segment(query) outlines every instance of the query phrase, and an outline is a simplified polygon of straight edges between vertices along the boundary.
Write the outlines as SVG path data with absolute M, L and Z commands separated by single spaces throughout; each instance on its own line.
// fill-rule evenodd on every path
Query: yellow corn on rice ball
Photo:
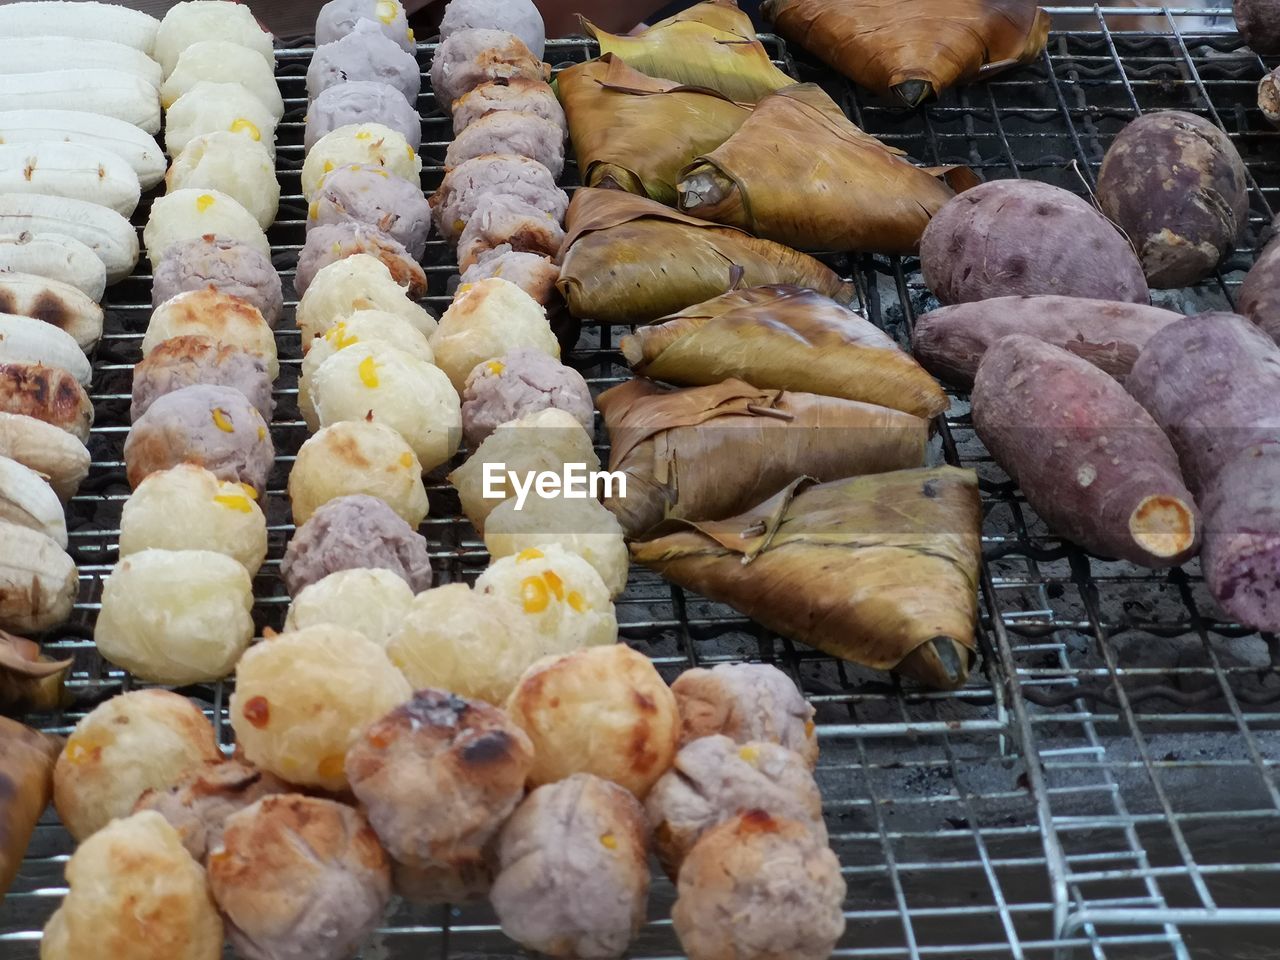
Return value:
M 301 332 L 304 353 L 308 351 L 314 338 L 321 336 L 332 326 L 357 311 L 374 310 L 389 312 L 401 317 L 428 338 L 436 329 L 436 320 L 421 306 L 409 299 L 405 288 L 396 283 L 388 267 L 377 258 L 368 254 L 358 254 L 332 263 L 318 271 L 302 298 L 297 309 L 296 322 Z
M 322 624 L 328 624 L 355 631 L 383 647 L 400 631 L 414 601 L 413 591 L 402 577 L 389 570 L 378 568 L 353 568 L 335 572 L 306 587 L 292 600 L 285 622 L 285 631 L 295 631 Z
M 559 344 L 541 305 L 518 286 L 500 278 L 493 277 L 459 288 L 454 300 L 443 316 L 431 340 L 437 363 L 448 375 L 456 390 L 462 394 L 468 376 L 477 364 L 522 348 L 537 349 L 556 359 L 560 356 Z
M 265 105 L 241 84 L 201 81 L 181 96 L 167 111 L 165 117 L 165 150 L 171 157 L 179 155 L 191 140 L 201 135 L 219 131 L 228 131 L 261 143 L 273 160 L 276 154 L 275 145 L 276 119 Z
M 319 431 L 302 445 L 289 475 L 288 488 L 295 525 L 300 526 L 322 505 L 338 497 L 356 494 L 366 494 L 381 499 L 412 527 L 417 528 L 428 514 L 429 503 L 422 477 L 422 466 L 409 444 L 391 427 L 379 421 L 351 420 L 337 422 Z
M 191 140 L 174 160 L 166 175 L 167 188 L 170 192 L 188 188 L 220 191 L 236 200 L 255 217 L 260 227 L 265 230 L 275 221 L 278 211 L 280 188 L 271 157 L 261 143 L 229 131 L 219 131 L 199 136 Z
M 153 264 L 158 263 L 171 246 L 210 235 L 244 242 L 270 259 L 271 251 L 267 238 L 256 218 L 231 196 L 214 189 L 185 188 L 177 190 L 155 200 L 143 236 L 146 251 Z
M 159 343 L 181 336 L 206 336 L 221 345 L 235 347 L 264 358 L 268 373 L 273 380 L 279 375 L 279 363 L 274 333 L 259 310 L 247 300 L 209 288 L 179 293 L 163 303 L 153 311 L 141 345 L 142 354 L 146 358 Z
M 324 176 L 340 167 L 352 164 L 366 164 L 382 168 L 391 174 L 413 182 L 418 181 L 422 168 L 421 159 L 402 134 L 382 124 L 374 123 L 351 124 L 335 129 L 317 141 L 307 154 L 301 174 L 301 187 L 304 198 L 309 202 L 317 191 Z

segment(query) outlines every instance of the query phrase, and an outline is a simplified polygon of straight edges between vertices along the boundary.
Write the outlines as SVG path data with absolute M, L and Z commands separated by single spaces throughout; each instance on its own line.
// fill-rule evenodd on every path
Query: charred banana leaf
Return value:
M 49 711 L 69 705 L 64 684 L 66 675 L 73 663 L 72 659 L 55 661 L 43 656 L 39 644 L 0 630 L 0 715 L 18 716 L 31 711 Z
M 37 823 L 51 798 L 53 767 L 61 748 L 61 740 L 45 735 L 14 721 L 0 717 L 0 904 L 17 874 Z
M 751 110 L 710 90 L 689 87 L 643 75 L 610 53 L 601 58 L 565 70 L 557 77 L 556 88 L 567 118 L 571 138 L 584 185 L 625 191 L 674 205 L 680 171 L 697 156 L 720 145 L 743 124 Z
M 566 237 L 560 251 L 561 273 L 557 286 L 574 316 L 613 323 L 646 323 L 740 287 L 785 284 L 808 287 L 844 305 L 856 298 L 856 288 L 813 258 L 771 241 L 758 239 L 742 231 L 700 220 L 645 198 L 614 190 L 583 188 L 575 192 L 566 217 Z
M 793 286 L 777 285 L 734 291 L 694 306 L 622 338 L 621 350 L 636 374 L 679 385 L 707 385 L 738 377 L 758 388 L 797 391 L 877 404 L 929 419 L 945 411 L 950 403 L 938 382 L 884 332 L 855 313 L 814 291 Z
M 800 476 L 830 481 L 849 476 L 907 469 L 923 465 L 929 424 L 921 418 L 881 406 L 812 394 L 758 389 L 740 380 L 681 390 L 665 389 L 646 379 L 634 379 L 603 393 L 597 400 L 611 438 L 610 468 L 627 476 L 626 494 L 604 501 L 629 536 L 641 535 L 665 519 L 712 520 L 729 517 L 771 496 Z
M 837 104 L 816 84 L 799 84 L 764 98 L 735 135 L 685 168 L 677 185 L 680 209 L 693 215 L 746 230 L 754 235 L 804 249 L 910 254 L 918 250 L 921 237 L 932 216 L 959 191 L 979 183 L 968 168 L 920 168 L 849 121 Z
M 1034 0 L 764 0 L 761 11 L 787 41 L 800 45 L 838 71 L 876 93 L 893 96 L 910 108 L 954 85 L 985 79 L 1001 70 L 1037 59 L 1047 44 L 1050 19 Z
M 820 485 L 800 480 L 763 504 L 729 520 L 709 522 L 669 521 L 630 546 L 635 559 L 678 585 L 735 608 L 770 629 L 842 659 L 878 669 L 895 671 L 934 689 L 952 689 L 964 685 L 976 650 L 975 636 L 980 555 L 980 507 L 976 473 L 950 466 L 853 478 Z
M 796 81 L 776 67 L 757 37 L 749 17 L 731 0 L 709 0 L 693 6 L 657 23 L 636 36 L 619 36 L 600 29 L 584 18 L 580 18 L 584 31 L 599 42 L 602 54 L 615 54 L 636 70 L 649 76 L 714 90 L 735 101 L 752 104 L 775 90 L 791 85 Z

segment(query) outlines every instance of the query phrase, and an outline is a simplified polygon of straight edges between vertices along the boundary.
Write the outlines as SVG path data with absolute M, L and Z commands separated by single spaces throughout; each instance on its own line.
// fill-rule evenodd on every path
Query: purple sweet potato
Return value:
M 1007 335 L 1024 334 L 1065 349 L 1123 382 L 1144 345 L 1159 329 L 1179 319 L 1182 315 L 1146 305 L 1055 296 L 1003 297 L 945 307 L 920 317 L 915 326 L 912 337 L 913 353 L 922 366 L 939 379 L 964 389 L 971 388 L 979 363 L 990 346 Z
M 1203 569 L 1212 595 L 1225 613 L 1248 626 L 1265 631 L 1280 631 L 1280 496 L 1280 445 L 1266 444 L 1247 448 L 1220 468 L 1204 499 L 1205 523 Z
M 1280 343 L 1280 239 L 1271 243 L 1261 254 L 1242 285 L 1237 302 L 1240 313 L 1252 321 L 1274 340 Z
M 1094 553 L 1153 567 L 1175 566 L 1191 556 L 1197 547 L 1200 524 L 1196 503 L 1183 482 L 1174 450 L 1158 426 L 1118 382 L 1084 359 L 1034 337 L 1014 334 L 991 345 L 979 366 L 972 395 L 973 422 L 978 435 L 1000 465 L 1021 487 L 1030 505 L 1056 531 Z
M 1280 54 L 1280 0 L 1235 0 L 1233 11 L 1238 30 L 1248 45 L 1258 54 L 1267 55 Z
M 925 282 L 944 305 L 1020 295 L 1057 295 L 1140 303 L 1149 302 L 1149 291 L 1139 259 L 1125 237 L 1086 201 L 1065 190 L 1030 180 L 997 180 L 969 189 L 943 205 L 925 230 L 921 244 L 921 262 Z
M 1177 451 L 1190 489 L 1200 496 L 1206 493 L 1218 470 L 1252 445 L 1280 441 L 1280 349 L 1264 332 L 1244 318 L 1231 314 L 1205 314 L 1182 319 L 1163 328 L 1145 346 L 1124 385 L 1164 430 Z

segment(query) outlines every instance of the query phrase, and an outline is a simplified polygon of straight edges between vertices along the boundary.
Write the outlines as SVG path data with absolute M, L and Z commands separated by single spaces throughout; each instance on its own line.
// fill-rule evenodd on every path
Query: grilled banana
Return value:
M 148 55 L 133 47 L 105 40 L 58 36 L 25 37 L 19 38 L 7 36 L 0 40 L 0 74 L 32 73 L 89 68 L 116 70 L 134 75 L 158 89 L 163 79 L 160 65 Z
M 155 186 L 163 179 L 166 169 L 164 154 L 154 137 L 128 122 L 79 110 L 13 110 L 0 113 L 0 143 L 10 144 L 37 141 L 61 141 L 99 147 L 110 151 L 129 163 L 137 175 L 142 189 L 146 190 Z
M 88 359 L 74 339 L 61 329 L 37 319 L 10 314 L 0 314 L 0 363 L 37 363 L 52 367 L 59 367 L 71 374 L 83 386 L 88 385 L 92 377 L 92 369 Z
M 79 110 L 117 118 L 135 125 L 150 134 L 158 133 L 161 125 L 161 110 L 158 90 L 145 81 L 133 75 L 119 71 L 102 69 L 76 69 L 35 73 L 0 75 L 0 110 L 37 109 L 60 110 Z
M 0 272 L 0 314 L 11 314 L 34 318 L 59 329 L 70 335 L 84 352 L 90 352 L 101 337 L 104 319 L 103 309 L 75 286 L 33 274 Z
M 65 234 L 81 241 L 95 253 L 105 266 L 108 283 L 114 283 L 129 275 L 136 265 L 139 257 L 139 245 L 137 232 L 127 219 L 112 210 L 80 200 L 29 194 L 0 194 L 0 234 L 41 233 Z
M 62 505 L 49 483 L 39 473 L 12 459 L 0 455 L 0 522 L 16 524 L 41 532 L 52 539 L 64 550 L 68 544 L 68 535 Z
M 33 193 L 81 200 L 109 208 L 130 218 L 137 207 L 141 193 L 139 178 L 130 165 L 117 155 L 100 147 L 52 141 L 0 145 L 0 193 Z
M 14 234 L 0 233 L 0 279 L 9 279 L 16 276 L 35 276 L 74 287 L 95 303 L 102 301 L 106 283 L 106 271 L 102 260 L 82 241 L 62 234 L 21 232 Z M 26 310 L 10 310 L 6 312 L 26 313 Z
M 41 633 L 62 624 L 70 617 L 79 587 L 78 571 L 73 560 L 53 539 L 38 531 L 14 523 L 0 522 L 0 629 L 22 634 Z
M 149 55 L 153 50 L 160 22 L 154 17 L 114 3 L 88 2 L 81 0 L 36 0 L 36 2 L 20 2 L 0 4 L 0 37 L 27 38 L 49 36 L 107 40 L 133 47 Z
M 63 430 L 83 443 L 87 442 L 94 417 L 93 405 L 87 393 L 71 374 L 62 369 L 33 363 L 0 363 L 0 412 L 30 416 Z
M 57 496 L 64 502 L 73 496 L 89 472 L 91 461 L 90 452 L 80 440 L 59 428 L 30 416 L 0 412 L 0 456 L 9 458 L 31 469 L 46 479 Z

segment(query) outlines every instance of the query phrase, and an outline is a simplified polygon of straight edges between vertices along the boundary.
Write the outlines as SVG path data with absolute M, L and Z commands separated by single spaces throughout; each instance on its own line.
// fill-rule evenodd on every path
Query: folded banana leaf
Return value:
M 596 400 L 611 438 L 610 470 L 626 475 L 625 495 L 604 500 L 629 536 L 641 535 L 665 519 L 714 520 L 729 517 L 771 496 L 800 476 L 824 480 L 919 467 L 925 462 L 928 422 L 897 410 L 836 398 L 776 390 L 760 390 L 737 379 L 710 386 L 671 391 L 645 379 L 634 379 L 605 392 Z
M 677 188 L 680 209 L 695 216 L 747 230 L 757 236 L 805 249 L 910 254 L 918 250 L 920 239 L 932 216 L 960 190 L 979 183 L 969 168 L 918 168 L 903 158 L 902 152 L 886 145 L 851 123 L 837 104 L 816 84 L 798 84 L 764 98 L 736 134 L 683 170 Z
M 556 90 L 565 112 L 583 184 L 626 191 L 672 205 L 676 203 L 676 184 L 681 170 L 696 157 L 726 141 L 750 115 L 750 108 L 736 103 L 711 90 L 682 86 L 671 81 L 651 78 L 635 70 L 611 53 L 601 58 L 566 69 L 557 77 Z
M 856 298 L 856 288 L 813 258 L 771 241 L 761 240 L 742 231 L 702 221 L 645 198 L 614 190 L 582 188 L 575 192 L 566 216 L 566 236 L 560 251 L 561 274 L 557 286 L 574 316 L 612 323 L 647 323 L 742 286 L 759 286 L 777 283 L 808 287 L 844 305 Z
M 15 716 L 31 711 L 50 711 L 69 705 L 64 683 L 66 675 L 73 663 L 72 659 L 55 661 L 43 656 L 39 644 L 0 630 L 0 714 Z
M 706 0 L 657 23 L 635 36 L 620 36 L 602 30 L 584 18 L 579 18 L 584 31 L 599 42 L 602 54 L 615 54 L 636 70 L 649 76 L 717 91 L 732 100 L 744 103 L 754 103 L 772 91 L 791 85 L 796 81 L 775 66 L 757 37 L 749 16 L 742 12 L 732 0 Z
M 943 467 L 852 478 L 819 485 L 801 479 L 769 500 L 731 519 L 711 522 L 668 521 L 631 546 L 633 557 L 674 583 L 716 601 L 726 603 L 770 629 L 842 659 L 878 669 L 895 671 L 934 689 L 952 689 L 964 685 L 974 656 L 980 553 L 980 510 L 977 477 L 972 471 Z
M 984 79 L 1004 69 L 1037 59 L 1047 44 L 1050 19 L 1034 0 L 764 0 L 761 11 L 787 41 L 800 45 L 859 84 L 881 95 L 892 95 L 910 108 L 954 85 Z
M 621 352 L 638 375 L 679 385 L 707 385 L 738 377 L 758 388 L 791 390 L 876 404 L 930 419 L 945 411 L 950 404 L 938 382 L 881 330 L 847 308 L 814 291 L 793 286 L 777 285 L 734 291 L 686 309 L 657 324 L 641 327 L 621 340 Z
M 45 735 L 14 721 L 0 717 L 0 904 L 17 874 L 37 823 L 51 798 L 53 766 L 61 749 L 61 740 Z

